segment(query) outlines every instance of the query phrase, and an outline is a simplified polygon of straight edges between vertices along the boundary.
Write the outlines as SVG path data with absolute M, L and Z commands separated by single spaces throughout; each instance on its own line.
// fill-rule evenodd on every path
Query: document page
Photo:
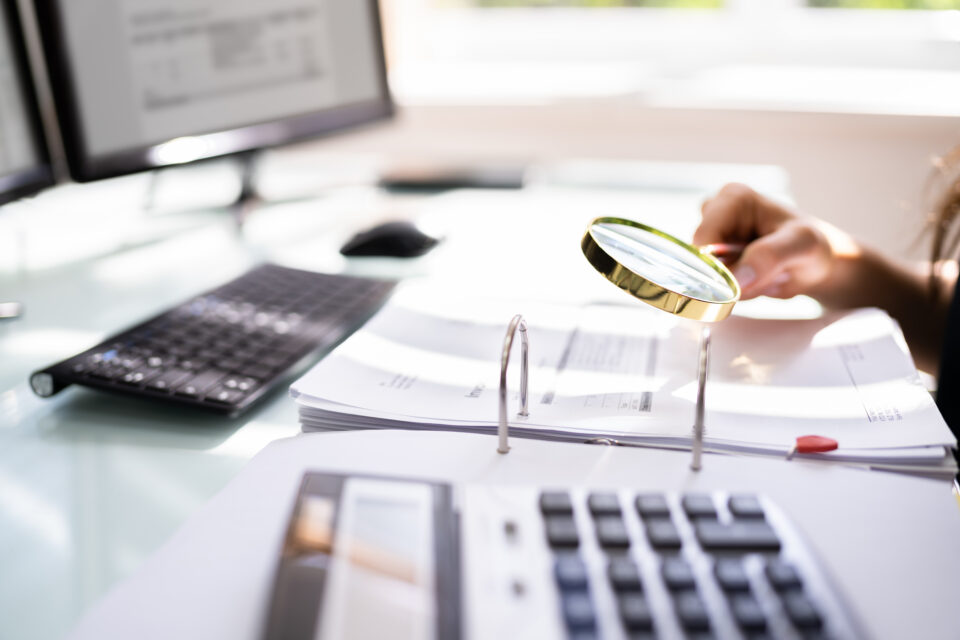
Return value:
M 321 419 L 340 414 L 330 425 L 342 428 L 374 426 L 378 420 L 415 423 L 428 427 L 491 427 L 497 425 L 500 351 L 512 313 L 522 312 L 528 323 L 530 349 L 529 416 L 519 416 L 520 335 L 516 338 L 508 378 L 510 427 L 538 431 L 546 437 L 564 434 L 666 443 L 689 443 L 694 416 L 698 348 L 701 325 L 639 305 L 612 305 L 539 307 L 528 303 L 438 300 L 400 294 L 375 318 L 294 385 L 291 391 L 309 415 Z M 817 434 L 836 438 L 843 448 L 904 447 L 953 444 L 953 438 L 921 383 L 896 324 L 878 309 L 810 320 L 778 321 L 733 317 L 715 326 L 707 389 L 706 440 L 719 445 L 788 448 L 798 435 Z

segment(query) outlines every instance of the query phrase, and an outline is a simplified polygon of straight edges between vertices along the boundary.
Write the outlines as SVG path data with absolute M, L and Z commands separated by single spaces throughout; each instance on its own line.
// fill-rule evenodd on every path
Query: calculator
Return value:
M 688 493 L 556 487 L 464 485 L 308 472 L 301 484 L 284 540 L 264 637 L 269 640 L 355 638 L 463 639 L 486 640 L 509 638 L 590 640 L 598 637 L 620 640 L 729 638 L 733 640 L 863 638 L 862 626 L 783 511 L 764 495 L 726 492 Z

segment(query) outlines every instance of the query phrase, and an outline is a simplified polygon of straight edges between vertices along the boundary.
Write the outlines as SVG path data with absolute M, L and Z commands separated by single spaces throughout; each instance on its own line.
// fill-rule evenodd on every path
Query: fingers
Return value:
M 821 232 L 816 227 L 801 220 L 796 220 L 784 224 L 773 232 L 758 238 L 749 244 L 732 270 L 742 289 L 742 298 L 746 299 L 762 295 L 770 295 L 776 297 L 788 297 L 800 292 L 806 287 L 824 277 L 829 268 L 829 251 L 827 243 Z
M 701 207 L 702 220 L 693 237 L 694 244 L 701 245 L 717 243 L 750 241 L 758 235 L 756 231 L 757 208 L 759 196 L 755 191 L 742 184 L 733 183 L 725 186 L 713 197 L 706 200 Z

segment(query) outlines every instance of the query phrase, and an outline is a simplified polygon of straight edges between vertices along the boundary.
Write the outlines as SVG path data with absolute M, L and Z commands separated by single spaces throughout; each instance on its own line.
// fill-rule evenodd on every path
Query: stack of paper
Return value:
M 366 325 L 292 386 L 304 431 L 383 428 L 426 429 L 494 433 L 498 423 L 499 360 L 507 324 L 514 313 L 522 312 L 530 327 L 530 416 L 519 416 L 519 347 L 515 345 L 509 380 L 510 435 L 584 442 L 604 438 L 623 444 L 689 448 L 695 409 L 697 353 L 700 325 L 639 305 L 541 306 L 528 303 L 458 300 L 410 290 L 400 293 Z M 711 363 L 706 391 L 706 450 L 785 456 L 799 435 L 824 435 L 839 441 L 838 451 L 807 457 L 937 475 L 957 473 L 951 450 L 957 443 L 920 379 L 897 324 L 881 311 L 870 309 L 803 320 L 762 320 L 735 316 L 714 327 Z

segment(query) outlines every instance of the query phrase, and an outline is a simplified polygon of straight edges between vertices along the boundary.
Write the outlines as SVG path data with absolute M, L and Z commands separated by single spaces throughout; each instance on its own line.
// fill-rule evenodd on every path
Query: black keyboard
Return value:
M 31 375 L 30 383 L 35 393 L 46 398 L 72 384 L 234 414 L 242 412 L 293 373 L 348 336 L 380 307 L 396 284 L 390 281 L 318 273 L 264 264 L 219 287 L 195 297 L 136 326 L 111 337 L 93 348 Z

